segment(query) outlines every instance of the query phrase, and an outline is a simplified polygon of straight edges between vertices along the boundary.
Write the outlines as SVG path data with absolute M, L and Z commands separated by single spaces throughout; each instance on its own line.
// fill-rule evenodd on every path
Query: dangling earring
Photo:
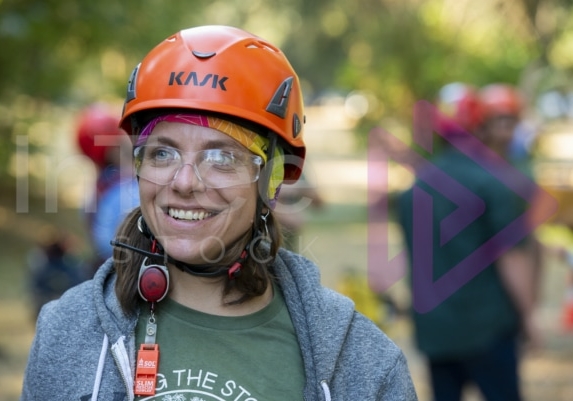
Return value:
M 137 227 L 140 232 L 145 236 L 148 238 L 154 237 L 153 236 L 151 232 L 144 219 L 143 220 L 143 215 L 140 215 L 137 221 Z
M 267 225 L 267 219 L 270 214 L 270 210 L 266 210 L 268 211 L 266 213 L 261 215 L 261 219 L 263 223 L 264 229 L 264 230 L 261 234 L 261 240 L 263 240 L 269 243 L 269 244 L 272 243 L 272 239 Z
M 137 225 L 138 229 L 141 233 L 144 233 L 143 224 L 144 224 L 143 215 L 140 215 L 137 221 Z

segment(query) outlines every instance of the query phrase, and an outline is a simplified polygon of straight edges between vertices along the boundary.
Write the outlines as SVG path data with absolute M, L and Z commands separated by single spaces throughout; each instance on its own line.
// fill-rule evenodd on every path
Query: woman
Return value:
M 184 30 L 165 40 L 147 55 L 131 75 L 121 125 L 132 137 L 141 204 L 125 221 L 116 240 L 114 257 L 101 266 L 93 280 L 69 291 L 58 301 L 43 308 L 26 373 L 22 399 L 109 400 L 346 400 L 416 400 L 415 394 L 403 354 L 374 324 L 354 311 L 351 301 L 321 286 L 317 267 L 302 257 L 280 248 L 280 232 L 272 211 L 282 181 L 295 181 L 300 176 L 304 157 L 302 96 L 297 76 L 280 50 L 262 39 L 234 27 L 208 26 Z

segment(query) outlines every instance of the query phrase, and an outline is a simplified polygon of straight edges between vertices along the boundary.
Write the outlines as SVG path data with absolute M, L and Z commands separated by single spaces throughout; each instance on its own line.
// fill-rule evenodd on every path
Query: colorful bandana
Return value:
M 237 141 L 253 153 L 261 157 L 266 164 L 267 158 L 266 151 L 270 142 L 268 139 L 242 126 L 220 118 L 189 113 L 191 114 L 168 114 L 157 117 L 150 121 L 142 130 L 136 142 L 135 147 L 140 146 L 145 143 L 155 127 L 162 121 L 173 122 L 178 122 L 212 128 L 224 133 Z M 271 204 L 271 208 L 275 206 L 280 186 L 284 178 L 284 156 L 281 148 L 278 145 L 275 149 L 273 161 L 273 168 L 270 179 L 268 193 L 268 198 Z

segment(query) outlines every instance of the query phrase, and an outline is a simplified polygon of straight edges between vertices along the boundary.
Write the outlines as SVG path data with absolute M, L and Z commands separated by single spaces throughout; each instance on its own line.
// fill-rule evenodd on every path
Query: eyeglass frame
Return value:
M 186 152 L 173 146 L 165 145 L 141 145 L 134 148 L 133 152 L 135 172 L 138 177 L 157 185 L 168 185 L 174 181 L 183 167 L 187 165 L 191 166 L 195 175 L 202 184 L 209 188 L 215 189 L 228 188 L 252 183 L 257 181 L 260 177 L 261 171 L 264 165 L 264 161 L 261 156 L 236 150 L 216 149 L 206 149 Z M 242 163 L 241 167 L 246 168 L 255 168 L 254 174 L 249 174 L 250 177 L 248 182 L 244 181 L 231 185 L 222 185 L 220 186 L 214 185 L 203 177 L 196 162 L 186 163 L 183 157 L 184 154 L 206 154 L 210 152 L 214 152 L 223 153 Z M 146 152 L 140 152 L 145 149 L 164 150 L 171 151 L 178 155 L 178 166 L 173 172 L 171 179 L 166 182 L 158 182 L 148 177 L 142 176 L 140 172 Z M 204 162 L 200 160 L 199 165 Z M 238 173 L 235 169 L 234 173 Z

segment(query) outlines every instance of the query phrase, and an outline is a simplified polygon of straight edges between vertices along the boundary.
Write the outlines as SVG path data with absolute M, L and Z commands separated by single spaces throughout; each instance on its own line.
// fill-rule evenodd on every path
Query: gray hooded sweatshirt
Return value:
M 303 357 L 306 381 L 303 397 L 304 401 L 353 401 L 358 400 L 413 401 L 417 399 L 405 358 L 400 349 L 368 319 L 355 311 L 351 300 L 320 285 L 319 269 L 311 262 L 303 257 L 281 249 L 274 265 L 274 272 L 284 296 L 298 339 Z M 21 401 L 43 400 L 88 401 L 92 400 L 115 401 L 134 400 L 135 328 L 138 317 L 128 317 L 121 308 L 116 297 L 114 288 L 116 277 L 111 258 L 97 272 L 94 278 L 67 291 L 61 298 L 46 305 L 38 318 L 36 333 L 30 352 L 24 380 Z

